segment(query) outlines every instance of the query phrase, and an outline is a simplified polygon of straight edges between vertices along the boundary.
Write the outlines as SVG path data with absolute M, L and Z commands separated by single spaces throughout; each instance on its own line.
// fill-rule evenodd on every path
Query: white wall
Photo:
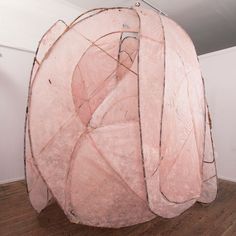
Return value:
M 229 180 L 236 181 L 236 46 L 228 49 L 223 50 L 203 55 L 199 57 L 202 70 L 205 80 L 208 100 L 213 122 L 213 133 L 217 155 L 216 159 L 217 163 L 218 177 Z
M 35 51 L 37 47 L 38 42 L 43 34 L 59 19 L 63 20 L 67 23 L 69 23 L 75 18 L 83 12 L 84 10 L 66 1 L 62 0 L 0 0 L 0 44 Z
M 67 23 L 69 23 L 84 11 L 76 7 L 71 4 L 61 0 L 0 0 L 0 54 L 3 56 L 0 56 L 0 183 L 8 182 L 24 178 L 23 146 L 24 130 L 24 122 L 28 85 L 34 54 L 39 40 L 48 28 L 59 19 L 63 20 Z M 26 51 L 12 49 L 4 46 L 16 48 L 26 49 Z
M 27 96 L 27 90 L 30 72 L 33 60 L 34 54 L 0 47 L 0 53 L 3 55 L 0 58 L 0 183 L 21 179 L 24 177 L 23 145 L 24 133 L 24 121 Z

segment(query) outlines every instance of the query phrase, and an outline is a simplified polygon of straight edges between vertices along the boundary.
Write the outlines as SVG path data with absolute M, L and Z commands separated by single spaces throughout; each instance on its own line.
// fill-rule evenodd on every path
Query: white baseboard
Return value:
M 10 179 L 0 180 L 0 184 L 4 184 L 13 182 L 23 180 L 25 179 L 24 175 L 23 177 L 19 177 Z
M 221 176 L 218 176 L 218 178 L 224 180 L 234 182 L 236 182 L 236 179 L 232 178 L 225 177 Z

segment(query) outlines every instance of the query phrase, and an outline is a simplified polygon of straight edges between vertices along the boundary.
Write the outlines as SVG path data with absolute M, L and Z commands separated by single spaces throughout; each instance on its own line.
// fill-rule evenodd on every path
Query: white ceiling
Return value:
M 230 47 L 236 46 L 236 0 L 165 0 L 147 0 L 149 3 L 167 13 L 169 17 L 173 19 L 177 22 L 187 31 L 194 42 L 199 55 L 210 52 Z M 124 6 L 131 6 L 136 2 L 132 0 L 66 0 L 69 2 L 85 9 L 89 9 L 99 7 Z M 146 5 L 140 1 L 143 6 Z

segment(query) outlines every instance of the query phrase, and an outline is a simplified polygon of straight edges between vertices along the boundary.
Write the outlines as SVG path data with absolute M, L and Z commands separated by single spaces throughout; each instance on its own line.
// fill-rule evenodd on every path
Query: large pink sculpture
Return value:
M 173 21 L 155 11 L 138 8 L 112 8 L 91 10 L 80 16 L 69 26 L 60 21 L 53 25 L 40 41 L 33 66 L 29 91 L 28 112 L 26 118 L 25 152 L 26 172 L 29 196 L 33 207 L 39 212 L 55 199 L 68 217 L 73 222 L 96 226 L 117 228 L 147 221 L 159 215 L 168 218 L 177 216 L 198 201 L 208 203 L 215 199 L 217 187 L 217 180 L 209 114 L 205 96 L 204 87 L 194 46 L 186 33 Z

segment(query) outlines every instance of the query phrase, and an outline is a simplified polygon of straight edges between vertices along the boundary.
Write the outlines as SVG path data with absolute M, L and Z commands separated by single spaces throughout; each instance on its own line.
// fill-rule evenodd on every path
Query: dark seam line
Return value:
M 140 101 L 140 73 L 139 69 L 140 61 L 140 43 L 141 25 L 141 20 L 139 14 L 136 9 L 134 9 L 137 15 L 139 23 L 139 29 L 137 37 L 138 42 L 137 59 L 137 80 L 138 100 L 138 112 L 140 137 L 140 141 L 141 153 L 142 163 L 143 175 L 145 186 L 146 198 L 150 211 L 156 215 L 150 208 L 149 203 L 149 199 L 147 185 L 146 177 L 146 173 L 144 161 L 143 146 L 142 133 L 142 129 L 141 124 L 142 124 L 141 120 Z
M 166 200 L 170 203 L 173 203 L 178 205 L 182 205 L 189 202 L 194 201 L 198 200 L 196 199 L 198 198 L 193 198 L 180 202 L 173 201 L 168 199 L 166 195 L 161 191 L 163 190 L 160 190 L 161 195 L 163 196 L 165 200 Z
M 212 161 L 203 161 L 203 163 L 210 164 L 214 163 L 216 161 L 214 160 Z
M 206 94 L 205 90 L 206 92 L 204 78 L 202 75 L 202 78 L 203 84 L 205 96 L 206 110 L 207 115 L 209 124 L 210 137 L 212 150 L 213 154 L 213 160 L 211 162 L 203 161 L 205 163 L 214 163 L 216 176 L 217 178 L 217 171 L 215 159 L 215 154 L 214 145 L 212 131 L 212 124 L 209 110 L 209 106 L 207 102 Z M 217 185 L 218 187 L 218 180 L 216 177 Z M 198 59 L 198 62 L 200 65 L 199 58 L 196 58 Z
M 122 52 L 128 55 L 128 57 L 131 61 L 132 63 L 133 61 L 133 60 L 128 52 L 127 52 L 123 50 L 121 50 L 120 53 L 122 53 Z
M 99 46 L 89 39 L 79 32 L 75 30 L 75 32 L 76 32 L 82 37 L 89 42 L 95 47 L 96 47 L 102 51 L 107 55 L 116 61 L 119 61 L 112 56 Z M 133 71 L 123 64 L 124 63 L 118 62 L 128 70 L 136 75 L 137 75 L 137 73 Z M 123 32 L 127 32 L 125 31 L 120 31 Z
M 80 134 L 79 134 L 74 146 L 70 155 L 69 158 L 70 161 L 69 162 L 68 168 L 66 173 L 65 182 L 65 186 L 64 184 L 65 190 L 65 209 L 72 213 L 73 209 L 71 202 L 71 196 L 70 191 L 66 191 L 71 187 L 71 170 L 72 170 L 75 159 L 75 155 L 74 154 L 76 150 L 80 147 L 80 145 L 84 138 L 86 138 L 87 129 L 86 129 Z
M 165 30 L 163 22 L 161 17 L 159 13 L 158 14 L 160 18 L 160 21 L 163 33 L 163 37 L 164 45 L 163 43 L 164 49 L 164 74 L 163 83 L 162 100 L 161 115 L 160 124 L 160 128 L 159 145 L 159 159 L 160 157 L 159 163 L 160 161 L 159 165 L 160 167 L 161 162 L 164 157 L 162 157 L 162 144 L 163 126 L 163 117 L 164 111 L 165 93 L 166 75 L 166 41 Z
M 103 12 L 111 10 L 132 10 L 130 11 L 134 10 L 130 7 L 116 7 L 106 8 L 102 7 L 100 8 L 96 8 L 89 10 L 85 12 L 79 16 L 74 20 L 73 20 L 69 26 L 70 27 L 75 24 L 79 23 L 86 19 L 88 19 Z M 80 21 L 76 22 L 77 20 L 85 15 L 90 13 L 94 11 L 100 11 L 98 12 L 93 13 L 95 14 L 90 15 L 85 18 L 81 19 Z
M 123 33 L 125 32 L 121 32 L 119 42 L 118 55 L 117 59 L 116 74 L 116 79 L 117 77 L 117 72 L 119 65 L 120 59 L 120 55 L 121 47 L 123 40 L 122 41 Z
M 114 103 L 110 104 L 110 105 L 107 111 L 102 115 L 101 122 L 100 124 L 102 124 L 107 114 L 109 114 L 110 110 L 111 110 L 117 105 L 121 102 L 127 99 L 131 98 L 135 98 L 138 96 L 136 95 L 129 95 L 131 96 L 127 96 L 122 98 L 118 100 Z
M 202 181 L 205 182 L 206 182 L 212 179 L 212 178 L 216 177 L 216 174 Z

